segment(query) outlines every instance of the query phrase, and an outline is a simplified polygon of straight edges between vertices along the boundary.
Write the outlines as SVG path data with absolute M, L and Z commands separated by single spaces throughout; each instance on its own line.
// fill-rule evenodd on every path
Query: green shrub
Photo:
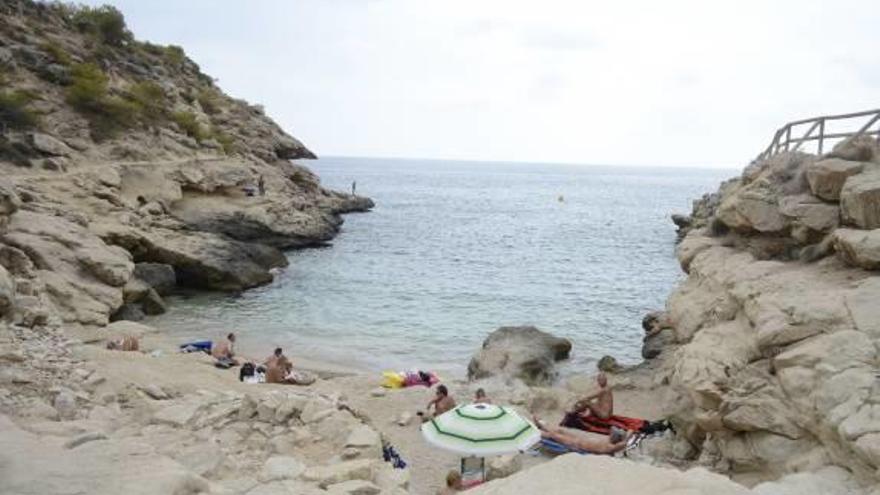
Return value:
M 148 81 L 145 81 L 134 84 L 129 88 L 128 99 L 133 104 L 136 109 L 136 113 L 147 123 L 154 123 L 167 119 L 167 110 L 168 100 L 164 90 L 158 84 Z
M 182 47 L 175 45 L 169 45 L 164 48 L 166 60 L 172 65 L 178 67 L 183 65 L 186 60 L 186 55 L 184 50 Z
M 66 51 L 57 41 L 48 41 L 43 43 L 41 47 L 43 51 L 47 53 L 54 62 L 62 65 L 69 66 L 72 62 L 70 55 Z
M 140 115 L 140 109 L 136 103 L 116 96 L 108 95 L 108 78 L 95 64 L 77 64 L 72 67 L 72 84 L 67 88 L 66 101 L 89 120 L 93 138 L 100 140 L 112 137 L 118 130 L 132 126 L 137 122 Z
M 89 63 L 82 63 L 73 65 L 71 73 L 72 83 L 67 90 L 66 101 L 77 110 L 83 112 L 93 112 L 100 113 L 107 97 L 107 91 L 108 78 L 97 65 Z
M 210 137 L 210 133 L 198 123 L 196 116 L 194 113 L 186 111 L 179 111 L 172 114 L 172 119 L 184 133 L 200 142 Z
M 39 118 L 37 114 L 27 108 L 34 97 L 31 93 L 24 91 L 2 91 L 0 94 L 0 130 L 11 129 L 27 129 L 35 127 L 39 124 Z
M 228 155 L 232 154 L 237 151 L 237 146 L 235 140 L 230 136 L 220 131 L 215 130 L 213 133 L 213 137 L 221 146 L 225 153 Z
M 217 91 L 212 88 L 205 88 L 200 90 L 197 97 L 199 103 L 204 112 L 210 115 L 214 115 L 220 112 L 222 108 L 222 103 L 220 95 Z
M 80 6 L 72 15 L 71 22 L 79 31 L 93 35 L 105 44 L 118 47 L 126 44 L 134 38 L 127 28 L 124 17 L 121 12 L 114 7 L 107 5 L 99 7 Z

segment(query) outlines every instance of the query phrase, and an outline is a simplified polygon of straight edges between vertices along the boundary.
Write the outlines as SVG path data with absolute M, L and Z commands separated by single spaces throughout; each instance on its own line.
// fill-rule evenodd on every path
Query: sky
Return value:
M 601 1 L 581 0 L 248 0 L 88 0 L 89 4 L 109 3 L 121 9 L 138 39 L 181 46 L 229 94 L 263 105 L 270 116 L 319 155 L 395 157 L 599 164 L 728 167 L 743 167 L 767 145 L 776 129 L 792 119 L 880 108 L 880 3 L 876 0 Z

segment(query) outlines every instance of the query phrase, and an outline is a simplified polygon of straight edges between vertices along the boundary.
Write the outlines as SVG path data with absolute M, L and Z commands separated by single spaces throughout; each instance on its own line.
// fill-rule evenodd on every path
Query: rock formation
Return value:
M 880 277 L 876 271 L 880 266 L 880 147 L 876 141 L 861 139 L 840 143 L 829 156 L 820 157 L 799 153 L 784 153 L 747 167 L 740 178 L 724 183 L 719 191 L 696 202 L 689 231 L 678 247 L 678 257 L 688 277 L 668 299 L 663 325 L 653 325 L 658 331 L 646 339 L 645 358 L 660 357 L 666 370 L 658 380 L 671 384 L 668 408 L 687 444 L 692 460 L 752 482 L 837 465 L 868 486 L 880 482 L 880 387 L 877 380 L 880 367 Z
M 556 376 L 555 363 L 568 358 L 571 348 L 571 342 L 566 339 L 556 337 L 530 326 L 521 327 L 501 327 L 490 334 L 485 340 L 480 351 L 473 357 L 468 366 L 468 378 L 472 380 L 496 376 L 508 379 L 519 379 L 529 385 L 544 385 L 552 383 Z
M 259 108 L 227 96 L 177 47 L 164 47 L 136 41 L 115 9 L 79 7 L 14 0 L 0 5 L 0 64 L 0 114 L 4 118 L 0 149 L 0 164 L 6 180 L 0 187 L 0 251 L 11 282 L 4 290 L 31 310 L 18 312 L 16 321 L 22 322 L 44 308 L 66 322 L 101 326 L 115 319 L 136 319 L 165 310 L 161 297 L 177 286 L 214 290 L 242 290 L 272 281 L 272 270 L 287 265 L 281 250 L 326 244 L 340 229 L 342 213 L 371 209 L 371 200 L 324 190 L 313 172 L 288 160 L 315 156 L 298 141 L 285 133 Z

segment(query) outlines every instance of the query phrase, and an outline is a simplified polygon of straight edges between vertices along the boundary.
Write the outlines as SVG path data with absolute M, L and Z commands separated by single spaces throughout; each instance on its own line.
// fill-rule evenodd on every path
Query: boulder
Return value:
M 501 327 L 490 334 L 484 341 L 481 350 L 476 353 L 468 365 L 468 379 L 473 380 L 496 376 L 500 376 L 510 379 L 520 379 L 529 384 L 538 385 L 551 383 L 556 378 L 555 363 L 568 358 L 571 350 L 571 342 L 567 339 L 555 337 L 532 326 Z
M 840 194 L 846 179 L 863 171 L 864 163 L 845 160 L 837 158 L 831 158 L 812 163 L 807 169 L 807 176 L 812 193 L 818 197 L 830 201 L 838 201 L 840 198 Z
M 259 480 L 264 483 L 274 481 L 288 479 L 296 479 L 305 470 L 305 466 L 297 458 L 286 456 L 271 456 L 264 464 L 261 472 L 259 476 Z
M 41 133 L 30 133 L 28 137 L 29 144 L 38 151 L 46 155 L 55 156 L 70 156 L 74 151 L 62 141 L 52 136 Z
M 497 456 L 488 461 L 486 476 L 489 481 L 502 478 L 505 478 L 514 474 L 522 469 L 522 462 L 520 456 L 515 454 L 509 454 L 511 455 Z
M 835 145 L 832 151 L 827 157 L 860 162 L 880 162 L 880 143 L 875 139 L 870 136 L 865 135 L 856 137 L 849 138 Z
M 110 315 L 109 320 L 111 322 L 126 321 L 130 321 L 134 322 L 141 321 L 146 318 L 146 314 L 140 305 L 136 304 L 124 304 L 117 309 L 114 313 Z
M 153 422 L 157 424 L 164 424 L 179 428 L 184 426 L 194 419 L 196 415 L 200 410 L 201 404 L 194 402 L 184 402 L 165 407 L 157 411 L 153 416 Z
M 621 371 L 623 368 L 614 357 L 609 355 L 605 355 L 598 361 L 597 365 L 597 369 L 604 372 L 615 373 Z
M 115 224 L 104 223 L 90 226 L 105 242 L 125 248 L 140 262 L 147 261 L 166 264 L 174 266 L 177 283 L 182 286 L 201 289 L 235 291 L 251 288 L 271 282 L 273 278 L 271 269 L 288 265 L 283 253 L 271 247 L 259 244 L 238 242 L 212 233 L 173 230 L 164 228 L 152 228 L 148 232 Z
M 155 290 L 151 288 L 139 302 L 140 305 L 143 311 L 146 315 L 158 315 L 166 312 L 167 308 L 165 303 Z
M 864 230 L 841 228 L 834 231 L 833 236 L 833 241 L 836 252 L 845 263 L 869 270 L 880 270 L 880 229 Z
M 767 233 L 773 233 L 780 232 L 788 226 L 786 220 L 779 210 L 777 195 L 773 191 L 766 188 L 751 188 L 739 192 L 723 200 L 718 210 L 718 219 L 728 227 L 736 231 L 744 233 L 752 232 Z
M 156 291 L 161 296 L 165 296 L 171 293 L 174 289 L 176 285 L 176 277 L 173 266 L 168 264 L 143 262 L 135 264 L 134 272 L 134 276 Z
M 837 205 L 824 203 L 810 195 L 798 195 L 783 198 L 780 203 L 780 212 L 787 217 L 795 228 L 801 228 L 822 234 L 830 232 L 840 224 L 840 210 Z M 807 235 L 799 241 L 809 240 Z
M 873 229 L 880 228 L 880 168 L 849 177 L 844 184 L 840 196 L 841 211 L 844 223 L 864 229 Z
M 667 329 L 660 330 L 662 331 L 645 336 L 642 346 L 641 353 L 643 359 L 649 360 L 660 356 L 664 349 L 669 348 L 675 344 L 675 335 L 673 330 Z

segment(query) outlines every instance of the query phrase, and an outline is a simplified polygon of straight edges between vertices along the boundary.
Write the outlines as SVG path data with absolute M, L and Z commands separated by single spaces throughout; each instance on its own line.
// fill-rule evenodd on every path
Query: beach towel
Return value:
M 545 451 L 553 454 L 560 455 L 573 452 L 584 455 L 590 454 L 590 452 L 578 449 L 574 449 L 558 441 L 547 438 L 542 438 L 539 444 L 539 448 Z
M 212 346 L 212 341 L 208 340 L 209 341 L 197 341 L 179 345 L 179 347 L 181 352 L 189 353 L 202 351 L 200 352 L 210 353 Z
M 570 412 L 565 415 L 559 426 L 577 429 L 598 434 L 609 435 L 613 427 L 619 428 L 624 430 L 642 433 L 648 435 L 664 431 L 670 427 L 665 421 L 653 422 L 643 419 L 614 415 L 607 419 L 601 419 L 595 416 L 582 416 L 574 412 Z

